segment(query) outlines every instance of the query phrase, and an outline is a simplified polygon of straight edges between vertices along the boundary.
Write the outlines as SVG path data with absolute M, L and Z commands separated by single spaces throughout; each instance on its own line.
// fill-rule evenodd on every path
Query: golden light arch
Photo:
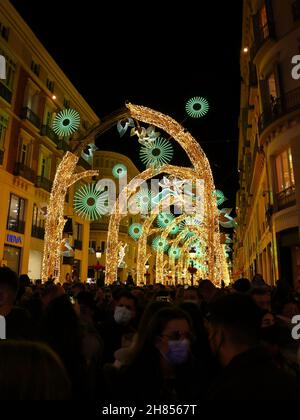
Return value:
M 208 262 L 210 277 L 211 281 L 218 282 L 221 280 L 221 258 L 219 226 L 217 203 L 213 195 L 215 188 L 212 173 L 209 162 L 204 152 L 199 144 L 188 131 L 185 130 L 180 124 L 170 117 L 164 114 L 146 107 L 135 105 L 128 102 L 126 105 L 130 113 L 131 117 L 141 122 L 155 126 L 163 130 L 171 136 L 174 140 L 180 144 L 188 156 L 192 164 L 199 179 L 203 179 L 205 183 L 205 214 L 207 226 L 208 242 Z M 119 200 L 122 194 L 126 201 L 137 189 L 136 181 L 139 177 L 144 181 L 152 178 L 159 173 L 167 172 L 166 167 L 158 172 L 150 168 L 131 181 L 124 189 L 118 198 L 110 218 L 107 242 L 106 265 L 106 282 L 111 283 L 116 280 L 117 268 L 117 259 L 115 255 L 116 248 L 117 250 L 119 226 L 121 218 Z

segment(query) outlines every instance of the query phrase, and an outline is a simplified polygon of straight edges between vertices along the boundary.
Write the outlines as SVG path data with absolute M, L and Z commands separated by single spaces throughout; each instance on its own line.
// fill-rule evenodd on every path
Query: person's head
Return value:
M 256 345 L 259 339 L 259 333 L 261 322 L 261 312 L 250 297 L 238 294 L 228 294 L 220 297 L 210 304 L 206 325 L 207 326 L 209 343 L 212 351 L 222 365 L 226 365 L 237 355 Z
M 42 302 L 43 306 L 44 309 L 56 298 L 65 294 L 65 291 L 63 287 L 51 283 L 46 286 L 45 287 L 42 292 L 41 297 Z
M 85 291 L 85 284 L 80 282 L 77 282 L 72 285 L 72 293 L 74 297 L 76 297 L 78 293 L 83 292 L 81 291 Z
M 87 291 L 83 291 L 83 292 L 78 293 L 76 299 L 80 309 L 80 315 L 81 319 L 87 320 L 92 318 L 95 311 L 95 306 L 96 304 L 93 296 L 92 293 L 91 293 Z
M 252 287 L 256 288 L 257 287 L 265 287 L 266 285 L 266 283 L 265 283 L 262 275 L 258 273 L 257 273 L 253 276 L 252 283 Z
M 179 365 L 187 362 L 190 355 L 190 345 L 193 331 L 191 321 L 188 315 L 180 309 L 172 307 L 167 307 L 156 312 L 146 328 L 143 338 L 140 341 L 138 345 L 143 349 L 149 352 L 158 352 L 161 358 L 170 365 Z
M 186 302 L 192 302 L 196 304 L 198 304 L 200 303 L 200 299 L 198 291 L 198 289 L 194 287 L 190 287 L 187 289 L 183 289 L 183 301 Z
M 0 400 L 66 400 L 70 398 L 70 382 L 64 367 L 60 359 L 48 346 L 38 343 L 20 341 L 0 340 Z
M 264 311 L 267 311 L 271 312 L 271 295 L 270 291 L 265 288 L 256 288 L 252 290 L 251 295 L 253 300 L 260 309 Z
M 19 277 L 19 284 L 23 286 L 23 287 L 27 287 L 30 286 L 31 282 L 29 277 L 28 274 L 21 274 Z
M 205 302 L 207 302 L 211 301 L 214 296 L 215 295 L 217 290 L 216 289 L 215 285 L 209 280 L 203 280 L 199 282 L 199 288 L 198 286 L 199 293 L 203 298 Z
M 19 280 L 17 274 L 8 267 L 0 267 L 0 310 L 0 315 L 6 315 L 7 308 L 13 306 L 15 301 L 19 286 Z M 1 312 L 2 307 L 3 313 Z
M 281 315 L 291 320 L 294 316 L 299 315 L 300 315 L 300 306 L 298 302 L 296 301 L 290 300 L 292 301 L 286 301 L 288 302 L 284 303 L 281 311 Z
M 240 279 L 236 280 L 232 287 L 234 292 L 245 294 L 249 292 L 251 288 L 251 285 L 250 281 L 246 278 L 238 278 Z
M 115 306 L 114 317 L 115 321 L 119 324 L 126 325 L 136 318 L 137 314 L 137 298 L 128 291 L 125 290 L 116 295 L 115 300 Z

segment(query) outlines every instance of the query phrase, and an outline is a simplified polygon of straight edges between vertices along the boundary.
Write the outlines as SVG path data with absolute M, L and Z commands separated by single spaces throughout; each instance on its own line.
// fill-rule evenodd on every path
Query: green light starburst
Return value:
M 173 214 L 169 213 L 167 213 L 161 212 L 157 217 L 157 223 L 158 227 L 163 228 L 165 228 L 171 224 L 174 219 L 175 218 Z
M 136 240 L 140 238 L 143 232 L 143 228 L 141 224 L 137 223 L 132 223 L 134 224 L 131 224 L 128 231 L 130 236 L 134 239 Z
M 164 138 L 160 137 L 155 140 L 149 145 L 141 147 L 140 152 L 140 157 L 143 163 L 148 167 L 152 167 L 157 168 L 162 166 L 170 162 L 173 156 L 173 150 L 172 146 L 169 141 Z
M 190 117 L 194 118 L 198 118 L 202 117 L 207 114 L 207 113 L 209 109 L 209 104 L 207 100 L 205 98 L 201 97 L 193 97 L 186 102 L 185 108 L 186 112 Z
M 169 256 L 174 259 L 178 259 L 180 256 L 181 252 L 179 248 L 177 247 L 175 247 L 171 246 L 168 252 Z
M 54 119 L 52 126 L 55 133 L 59 136 L 68 136 L 77 131 L 80 125 L 80 116 L 78 112 L 76 110 L 72 109 L 64 109 L 58 113 Z
M 156 251 L 165 251 L 167 250 L 169 245 L 167 240 L 158 236 L 159 237 L 155 237 L 152 242 L 152 248 Z
M 217 190 L 217 189 L 213 192 L 213 196 L 216 198 L 217 202 L 217 206 L 219 206 L 223 204 L 227 199 L 224 194 L 221 190 Z
M 112 173 L 114 177 L 119 179 L 125 177 L 127 173 L 127 167 L 123 164 L 120 163 L 113 166 Z
M 83 186 L 75 192 L 74 197 L 74 212 L 84 219 L 92 221 L 100 218 L 102 214 L 105 214 L 106 210 L 106 205 L 108 197 L 108 193 L 105 191 L 100 191 L 96 189 L 96 183 Z
M 178 233 L 180 229 L 180 226 L 179 225 L 176 225 L 172 226 L 172 227 L 170 231 L 170 234 L 174 235 Z

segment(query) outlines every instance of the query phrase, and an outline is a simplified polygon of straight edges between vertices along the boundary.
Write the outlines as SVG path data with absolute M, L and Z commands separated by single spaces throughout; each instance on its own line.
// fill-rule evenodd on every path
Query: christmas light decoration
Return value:
M 104 215 L 106 211 L 105 204 L 108 198 L 108 193 L 105 191 L 100 191 L 96 188 L 96 184 L 94 183 L 83 186 L 75 192 L 74 197 L 74 209 L 75 213 L 87 220 L 93 221 L 99 219 L 103 213 Z
M 143 230 L 143 228 L 141 224 L 137 223 L 133 223 L 129 228 L 129 233 L 132 238 L 136 240 L 139 239 L 142 234 Z
M 96 170 L 92 170 L 74 174 L 79 157 L 70 152 L 67 152 L 58 166 L 55 176 L 47 210 L 47 214 L 45 228 L 44 247 L 42 267 L 41 278 L 42 276 L 42 281 L 46 281 L 51 276 L 55 279 L 59 279 L 60 277 L 61 250 L 63 238 L 63 230 L 66 220 L 64 217 L 64 207 L 66 194 L 69 187 L 84 177 L 89 177 L 96 176 L 100 173 Z
M 54 119 L 53 124 L 52 126 L 55 133 L 59 136 L 68 136 L 77 131 L 80 125 L 80 116 L 78 112 L 76 110 L 72 109 L 64 109 L 58 113 Z
M 180 256 L 180 249 L 176 247 L 172 246 L 171 246 L 168 252 L 169 256 L 174 259 L 178 259 Z
M 132 118 L 126 118 L 128 119 L 124 119 L 117 122 L 117 129 L 119 133 L 120 137 L 123 137 L 126 132 L 129 126 L 130 127 L 135 127 L 134 120 L 133 122 Z
M 146 214 L 151 209 L 152 205 L 152 195 L 151 191 L 146 188 L 141 188 L 140 190 L 134 197 L 135 203 L 136 201 L 137 209 L 141 212 L 139 213 Z
M 119 179 L 125 177 L 127 173 L 127 169 L 125 165 L 120 163 L 113 166 L 112 173 L 114 177 Z
M 152 142 L 149 146 L 142 146 L 140 150 L 140 157 L 143 163 L 148 167 L 159 167 L 170 162 L 172 158 L 173 154 L 173 149 L 170 142 L 164 138 L 160 137 Z
M 217 206 L 219 206 L 223 204 L 227 199 L 224 195 L 224 193 L 220 190 L 216 190 L 213 192 L 213 196 L 216 198 L 217 202 Z
M 193 118 L 198 118 L 202 117 L 207 114 L 207 113 L 209 109 L 209 104 L 207 100 L 205 98 L 201 97 L 194 97 L 190 99 L 186 102 L 186 104 L 185 109 L 188 115 Z
M 157 217 L 157 224 L 160 228 L 164 228 L 168 226 L 174 219 L 175 218 L 173 214 L 169 213 L 160 213 Z
M 165 239 L 160 238 L 162 237 L 155 237 L 152 242 L 152 248 L 157 251 L 157 250 L 161 250 L 166 251 L 168 248 L 168 241 Z

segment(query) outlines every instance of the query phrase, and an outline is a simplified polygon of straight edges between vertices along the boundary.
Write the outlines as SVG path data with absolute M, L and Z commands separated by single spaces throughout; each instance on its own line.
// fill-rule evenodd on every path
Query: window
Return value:
M 38 77 L 40 73 L 40 65 L 36 63 L 32 60 L 31 65 L 31 69 L 35 75 L 36 74 Z
M 8 124 L 8 118 L 7 118 L 3 115 L 0 114 L 0 149 L 4 149 L 5 138 L 7 126 Z
M 47 79 L 46 83 L 47 87 L 49 90 L 49 91 L 54 92 L 54 81 L 52 81 L 48 79 Z
M 9 35 L 9 28 L 5 26 L 0 22 L 0 33 L 2 38 L 3 38 L 7 41 L 8 41 Z
M 75 223 L 75 229 L 74 236 L 76 240 L 82 241 L 83 229 L 83 225 L 78 223 Z
M 278 193 L 286 190 L 291 187 L 295 185 L 292 157 L 291 148 L 289 148 L 276 157 L 275 162 L 276 167 L 277 183 L 277 191 Z
M 101 241 L 101 252 L 105 252 L 105 241 Z
M 43 178 L 45 178 L 50 179 L 51 165 L 52 160 L 51 155 L 47 154 L 46 153 L 43 149 L 40 153 L 39 161 L 38 176 L 40 176 Z
M 262 36 L 263 34 L 263 39 L 267 39 L 269 36 L 269 32 L 268 19 L 266 5 L 265 5 L 260 9 L 259 18 L 259 24 L 261 31 Z
M 18 162 L 19 162 L 28 167 L 32 166 L 31 165 L 31 151 L 32 149 L 30 140 L 22 138 L 20 138 L 19 143 L 19 153 Z
M 25 200 L 11 193 L 10 198 L 10 203 L 9 208 L 7 225 L 7 229 L 10 230 L 21 233 L 25 232 L 24 231 L 24 227 L 25 205 Z
M 1 79 L 0 81 L 10 92 L 14 89 L 13 88 L 14 77 L 16 69 L 16 65 L 12 60 L 4 51 L 0 49 L 0 54 L 5 57 L 6 63 L 6 77 L 5 79 Z
M 45 222 L 45 220 L 41 213 L 40 209 L 39 208 L 36 204 L 34 204 L 33 211 L 32 226 L 37 227 L 44 228 Z
M 96 241 L 89 241 L 89 248 L 94 250 L 95 252 L 96 248 Z

